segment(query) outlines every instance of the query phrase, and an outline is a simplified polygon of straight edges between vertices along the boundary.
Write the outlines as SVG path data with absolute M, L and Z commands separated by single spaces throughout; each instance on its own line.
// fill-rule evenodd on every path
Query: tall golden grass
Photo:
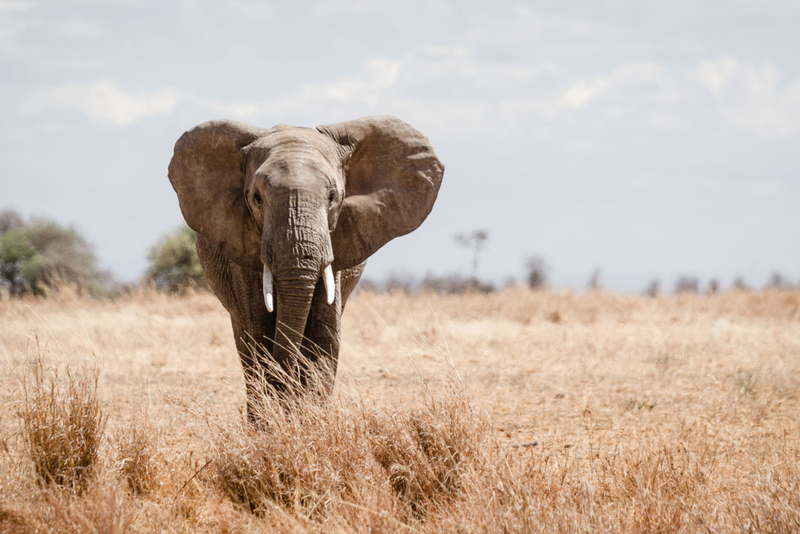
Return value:
M 800 292 L 729 292 L 708 296 L 684 295 L 650 298 L 607 293 L 534 292 L 519 288 L 488 295 L 357 294 L 347 305 L 337 386 L 330 400 L 300 399 L 291 407 L 264 399 L 261 429 L 245 424 L 243 381 L 226 313 L 211 294 L 171 296 L 146 290 L 115 301 L 96 301 L 63 291 L 51 299 L 0 300 L 0 532 L 700 532 L 799 532 L 800 523 Z
M 60 379 L 57 367 L 52 377 L 46 379 L 41 359 L 34 359 L 30 383 L 27 376 L 23 376 L 23 397 L 19 415 L 22 422 L 22 434 L 28 455 L 33 462 L 34 470 L 40 482 L 64 486 L 79 494 L 87 488 L 96 471 L 105 418 L 97 397 L 97 374 L 75 378 L 67 367 L 65 380 Z

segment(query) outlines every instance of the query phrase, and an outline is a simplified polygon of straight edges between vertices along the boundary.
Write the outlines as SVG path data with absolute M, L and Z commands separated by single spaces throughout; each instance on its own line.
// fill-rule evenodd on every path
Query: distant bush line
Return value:
M 30 295 L 44 297 L 64 286 L 76 288 L 79 293 L 99 297 L 114 297 L 124 295 L 141 286 L 151 286 L 160 291 L 178 293 L 196 289 L 207 290 L 208 285 L 197 255 L 195 232 L 184 224 L 162 236 L 148 251 L 148 267 L 139 283 L 123 284 L 116 282 L 110 273 L 98 269 L 93 246 L 75 229 L 46 218 L 33 218 L 26 220 L 15 210 L 0 211 L 0 298 Z M 475 248 L 471 277 L 456 273 L 441 275 L 427 274 L 421 279 L 411 275 L 393 274 L 378 282 L 368 276 L 360 281 L 357 291 L 382 293 L 396 291 L 408 293 L 427 292 L 438 294 L 488 293 L 498 290 L 498 284 L 477 277 L 478 252 L 489 234 L 483 231 L 471 236 L 466 243 Z M 549 280 L 550 267 L 540 254 L 525 259 L 524 285 L 535 291 L 548 290 L 551 286 Z M 722 286 L 718 279 L 712 279 L 702 286 L 699 277 L 687 274 L 678 277 L 672 290 L 676 294 L 687 293 L 711 295 L 720 291 Z M 779 272 L 773 272 L 763 289 L 794 290 L 800 286 Z M 603 289 L 601 270 L 596 268 L 587 282 L 587 289 L 593 291 Z M 643 295 L 655 296 L 664 293 L 660 279 L 653 279 L 642 291 Z M 735 290 L 754 290 L 741 276 L 734 279 L 730 287 Z M 501 287 L 519 285 L 515 280 L 509 279 Z

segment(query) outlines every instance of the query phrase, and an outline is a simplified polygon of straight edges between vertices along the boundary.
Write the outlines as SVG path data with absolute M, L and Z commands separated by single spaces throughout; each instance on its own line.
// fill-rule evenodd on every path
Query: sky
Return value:
M 141 279 L 151 245 L 183 221 L 166 172 L 175 142 L 184 131 L 209 119 L 230 118 L 265 127 L 280 123 L 310 127 L 372 115 L 396 115 L 428 136 L 447 169 L 434 211 L 417 231 L 389 243 L 369 260 L 365 276 L 378 281 L 392 274 L 408 276 L 470 274 L 473 252 L 454 237 L 483 228 L 490 233 L 479 258 L 478 276 L 499 284 L 511 278 L 524 280 L 527 257 L 544 256 L 552 285 L 582 290 L 596 268 L 607 289 L 635 292 L 657 278 L 667 290 L 683 275 L 720 279 L 724 289 L 737 277 L 760 287 L 774 271 L 800 282 L 800 0 L 691 0 L 535 2 L 416 0 L 201 1 L 197 0 L 0 0 L 0 209 L 12 208 L 27 216 L 45 216 L 75 227 L 93 243 L 101 266 L 123 281 Z

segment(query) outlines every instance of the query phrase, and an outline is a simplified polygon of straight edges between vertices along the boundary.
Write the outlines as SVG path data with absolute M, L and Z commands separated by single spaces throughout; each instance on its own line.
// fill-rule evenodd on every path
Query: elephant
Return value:
M 197 253 L 210 287 L 230 315 L 236 346 L 245 376 L 248 418 L 254 419 L 259 396 L 266 390 L 282 399 L 308 393 L 307 365 L 328 366 L 330 372 L 323 389 L 332 390 L 341 339 L 341 316 L 348 298 L 358 282 L 368 257 L 390 240 L 415 230 L 431 212 L 445 171 L 428 139 L 408 124 L 391 116 L 376 116 L 311 128 L 278 125 L 268 129 L 230 120 L 211 120 L 186 131 L 176 142 L 168 173 L 186 223 L 196 232 Z

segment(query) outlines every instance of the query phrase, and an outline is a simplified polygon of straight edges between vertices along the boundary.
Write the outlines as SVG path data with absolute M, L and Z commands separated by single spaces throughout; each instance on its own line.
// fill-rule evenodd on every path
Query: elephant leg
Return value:
M 235 274 L 233 278 L 237 307 L 236 315 L 231 314 L 231 321 L 237 349 L 245 376 L 247 392 L 248 418 L 255 421 L 254 410 L 262 396 L 276 393 L 279 397 L 286 392 L 288 386 L 282 374 L 288 370 L 279 368 L 271 356 L 273 350 L 276 325 L 276 314 L 267 312 L 263 299 L 261 276 L 257 273 L 245 270 L 233 263 L 231 267 Z
M 245 380 L 247 416 L 253 424 L 258 420 L 256 415 L 259 398 L 266 393 L 263 386 L 264 382 L 263 369 L 260 359 L 264 357 L 262 352 L 258 351 L 252 341 L 252 336 L 243 325 L 231 315 L 231 322 L 237 351 L 242 367 Z
M 275 329 L 275 316 L 267 312 L 263 299 L 260 273 L 245 270 L 225 257 L 221 252 L 198 234 L 197 239 L 198 256 L 211 288 L 230 315 L 236 347 L 244 373 L 247 397 L 247 412 L 251 421 L 255 420 L 254 411 L 258 397 L 265 394 L 264 380 L 277 390 L 284 388 L 283 382 L 275 379 L 268 371 Z
M 316 286 L 301 348 L 301 353 L 310 365 L 319 365 L 316 370 L 324 374 L 320 378 L 326 394 L 331 391 L 336 372 L 341 336 L 341 293 L 340 272 L 334 275 L 337 288 L 333 304 L 327 304 L 326 292 L 323 282 L 319 281 Z M 301 384 L 305 389 L 309 386 L 307 378 L 302 372 L 300 376 Z
M 308 321 L 306 325 L 301 352 L 310 364 L 323 363 L 322 372 L 331 374 L 322 378 L 328 394 L 332 389 L 338 363 L 338 357 L 341 341 L 341 316 L 345 302 L 357 284 L 366 264 L 366 261 L 352 268 L 338 272 L 334 275 L 337 289 L 333 305 L 327 304 L 324 285 L 321 281 L 316 285 Z M 301 374 L 301 382 L 304 388 L 308 386 L 307 381 Z

